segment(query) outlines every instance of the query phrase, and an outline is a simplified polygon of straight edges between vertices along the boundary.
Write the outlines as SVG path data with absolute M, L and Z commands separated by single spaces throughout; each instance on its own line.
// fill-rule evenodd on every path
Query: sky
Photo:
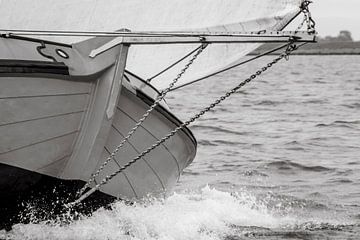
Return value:
M 338 35 L 340 30 L 349 30 L 352 34 L 354 40 L 360 41 L 360 0 L 313 0 L 313 3 L 309 6 L 313 17 L 317 24 L 317 30 L 320 36 L 325 36 L 329 35 L 334 36 Z

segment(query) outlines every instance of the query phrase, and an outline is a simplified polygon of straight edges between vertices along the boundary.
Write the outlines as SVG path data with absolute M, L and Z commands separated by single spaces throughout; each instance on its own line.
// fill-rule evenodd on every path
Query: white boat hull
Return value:
M 37 49 L 42 43 L 12 39 L 0 39 L 0 49 L 3 54 L 0 67 L 0 174 L 2 179 L 10 179 L 9 173 L 6 169 L 10 167 L 62 180 L 78 181 L 84 184 L 122 140 L 150 106 L 157 93 L 152 87 L 130 73 L 126 74 L 126 83 L 122 84 L 123 74 L 119 72 L 119 64 L 125 66 L 125 58 L 116 60 L 117 52 L 126 53 L 127 49 L 117 47 L 110 50 L 98 60 L 85 64 L 82 69 L 78 60 L 72 66 L 70 61 L 92 45 L 96 46 L 105 40 L 94 39 L 72 48 L 46 42 L 43 52 Z M 103 186 L 99 191 L 105 194 L 128 200 L 140 199 L 149 195 L 162 196 L 170 191 L 177 181 L 183 169 L 194 159 L 196 150 L 196 141 L 188 129 L 185 129 L 137 162 Z M 98 183 L 104 177 L 112 173 L 181 124 L 179 120 L 169 112 L 163 102 L 151 114 L 116 156 L 115 161 L 111 161 L 96 180 Z M 21 174 L 18 178 L 12 175 L 10 181 L 0 181 L 0 191 L 8 194 L 14 190 L 13 194 L 20 194 L 13 185 L 18 184 L 30 188 L 38 181 L 28 181 Z M 62 59 L 65 63 L 49 61 L 49 56 L 58 57 L 52 49 L 61 49 L 70 55 L 69 60 Z M 136 88 L 143 84 L 142 89 Z M 23 179 L 26 183 L 20 184 Z

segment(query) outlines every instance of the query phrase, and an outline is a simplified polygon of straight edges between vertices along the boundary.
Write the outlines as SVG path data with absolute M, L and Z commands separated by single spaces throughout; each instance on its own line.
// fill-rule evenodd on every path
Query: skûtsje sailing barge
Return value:
M 231 95 L 248 82 L 294 50 L 291 44 L 313 42 L 315 38 L 311 17 L 307 11 L 308 1 L 265 1 L 260 4 L 265 9 L 251 13 L 245 12 L 241 6 L 253 7 L 248 0 L 229 1 L 229 6 L 223 7 L 220 1 L 207 2 L 203 7 L 195 2 L 190 10 L 184 2 L 178 1 L 171 3 L 160 0 L 155 5 L 165 7 L 161 10 L 148 1 L 111 1 L 109 6 L 100 5 L 91 0 L 82 1 L 94 8 L 91 16 L 80 14 L 82 8 L 77 3 L 35 0 L 39 13 L 52 4 L 58 7 L 46 9 L 52 13 L 47 18 L 20 11 L 15 1 L 0 1 L 1 12 L 8 11 L 17 18 L 10 17 L 1 23 L 0 48 L 0 188 L 3 216 L 11 215 L 11 208 L 43 189 L 67 189 L 74 201 L 68 206 L 73 206 L 88 198 L 117 198 L 133 201 L 150 196 L 163 196 L 169 193 L 184 169 L 194 160 L 196 153 L 196 139 L 187 127 L 191 123 Z M 165 101 L 166 94 L 175 88 L 233 67 L 248 53 L 265 41 L 282 43 L 287 51 L 276 60 L 188 121 L 182 122 L 171 111 Z M 280 31 L 301 12 L 305 13 L 304 22 L 308 23 L 308 31 Z M 146 13 L 138 14 L 136 6 L 147 4 Z M 100 21 L 105 16 L 111 20 L 110 24 Z M 219 12 L 213 13 L 214 7 L 219 7 Z M 76 13 L 81 21 L 74 21 Z M 185 10 L 177 13 L 176 8 Z M 110 11 L 110 6 L 117 11 Z

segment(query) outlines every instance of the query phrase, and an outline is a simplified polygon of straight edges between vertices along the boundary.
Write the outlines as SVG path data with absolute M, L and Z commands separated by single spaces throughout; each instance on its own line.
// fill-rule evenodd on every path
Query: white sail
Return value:
M 0 11 L 1 17 L 0 28 L 5 29 L 38 30 L 106 31 L 112 31 L 124 28 L 134 31 L 188 31 L 231 32 L 268 30 L 281 30 L 300 12 L 299 7 L 304 0 L 189 0 L 109 0 L 105 1 L 93 0 L 0 0 Z M 162 46 L 132 46 L 128 57 L 127 69 L 145 79 L 151 77 L 182 57 L 199 45 L 176 45 Z M 201 55 L 180 81 L 187 82 L 220 69 L 237 61 L 258 46 L 258 44 L 224 44 L 209 46 Z M 181 63 L 152 82 L 160 88 L 166 86 L 169 81 L 173 79 L 183 66 Z M 80 40 L 73 38 L 63 38 L 57 40 L 65 42 L 72 42 Z

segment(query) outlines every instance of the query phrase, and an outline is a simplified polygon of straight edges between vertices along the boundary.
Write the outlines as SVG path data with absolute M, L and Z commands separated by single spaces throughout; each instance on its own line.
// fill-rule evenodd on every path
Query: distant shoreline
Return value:
M 356 42 L 328 42 L 310 43 L 302 47 L 295 51 L 292 55 L 360 55 L 360 41 Z M 250 55 L 258 55 L 275 48 L 280 45 L 276 43 L 271 43 L 269 44 L 265 44 L 260 47 L 249 54 Z M 273 53 L 270 55 L 275 55 L 281 53 L 281 50 Z

